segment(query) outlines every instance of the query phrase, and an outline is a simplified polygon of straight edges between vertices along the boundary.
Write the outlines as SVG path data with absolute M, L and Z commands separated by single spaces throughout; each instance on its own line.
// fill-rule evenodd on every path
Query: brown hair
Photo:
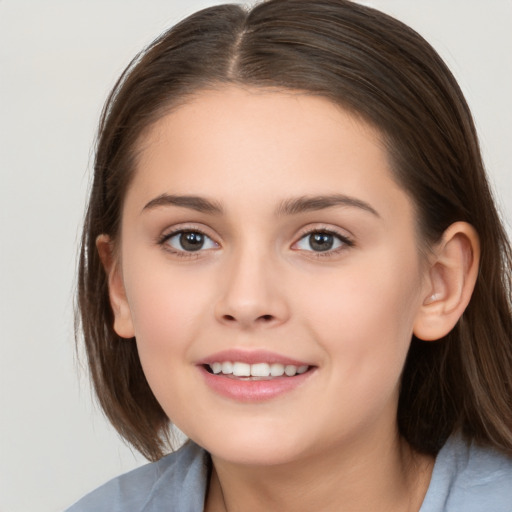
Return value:
M 480 272 L 470 304 L 452 332 L 437 342 L 423 342 L 413 338 L 403 373 L 398 412 L 399 431 L 416 450 L 434 455 L 453 431 L 459 429 L 468 437 L 512 453 L 512 377 L 511 250 L 487 184 L 471 113 L 454 78 L 432 47 L 413 30 L 381 12 L 344 0 L 268 0 L 248 10 L 236 5 L 223 5 L 199 11 L 165 33 L 133 60 L 116 84 L 107 101 L 100 122 L 92 188 L 84 227 L 79 267 L 78 304 L 90 371 L 100 404 L 111 422 L 123 437 L 149 459 L 157 459 L 167 450 L 169 421 L 149 387 L 142 371 L 135 344 L 119 338 L 114 331 L 106 278 L 95 245 L 96 236 L 107 233 L 114 241 L 118 234 L 122 204 L 136 162 L 135 148 L 143 132 L 174 106 L 202 88 L 231 84 L 298 90 L 328 98 L 377 127 L 385 139 L 397 180 L 415 201 L 422 240 L 428 245 L 435 242 L 453 221 L 469 221 L 479 234 L 482 250 Z

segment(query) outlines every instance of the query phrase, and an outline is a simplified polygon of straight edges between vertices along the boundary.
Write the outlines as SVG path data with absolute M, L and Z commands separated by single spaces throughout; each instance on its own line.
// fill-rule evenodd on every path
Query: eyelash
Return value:
M 349 248 L 355 245 L 352 239 L 330 228 L 320 228 L 322 227 L 308 230 L 302 233 L 297 241 L 292 245 L 296 245 L 302 240 L 314 234 L 322 234 L 332 236 L 341 242 L 341 246 L 336 248 L 323 251 L 303 250 L 309 253 L 308 257 L 321 258 L 332 257 Z M 196 251 L 178 250 L 173 248 L 168 244 L 169 240 L 178 235 L 189 233 L 198 234 L 208 239 L 218 246 L 216 242 L 202 230 L 194 227 L 176 229 L 169 233 L 163 235 L 157 240 L 157 244 L 163 247 L 167 251 L 178 257 L 187 258 L 198 258 L 205 249 L 201 248 Z
M 330 228 L 315 227 L 302 233 L 297 241 L 292 245 L 297 245 L 302 240 L 314 234 L 323 234 L 332 236 L 341 242 L 341 246 L 337 248 L 324 251 L 312 251 L 314 250 L 304 251 L 310 253 L 308 257 L 321 258 L 326 258 L 336 256 L 340 253 L 355 245 L 354 241 L 346 235 L 340 233 Z
M 216 242 L 202 230 L 194 227 L 188 227 L 186 228 L 180 228 L 168 233 L 163 234 L 157 241 L 157 244 L 161 246 L 165 250 L 176 256 L 184 258 L 190 258 L 194 259 L 200 257 L 200 253 L 205 250 L 201 248 L 196 251 L 176 250 L 167 243 L 174 237 L 186 233 L 198 234 L 211 241 L 218 246 Z

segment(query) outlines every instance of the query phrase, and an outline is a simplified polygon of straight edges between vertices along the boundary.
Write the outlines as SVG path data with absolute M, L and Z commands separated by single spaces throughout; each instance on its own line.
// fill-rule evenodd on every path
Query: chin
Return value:
M 244 432 L 232 430 L 221 438 L 213 438 L 198 439 L 196 442 L 203 447 L 215 457 L 234 464 L 254 466 L 270 466 L 290 463 L 301 458 L 307 450 L 306 446 L 298 440 L 290 438 L 289 431 L 277 435 L 275 430 L 271 432 Z
M 230 463 L 245 466 L 277 466 L 292 463 L 300 458 L 296 450 L 283 450 L 283 446 L 277 451 L 257 445 L 249 447 L 221 447 L 215 452 L 211 451 L 212 456 Z

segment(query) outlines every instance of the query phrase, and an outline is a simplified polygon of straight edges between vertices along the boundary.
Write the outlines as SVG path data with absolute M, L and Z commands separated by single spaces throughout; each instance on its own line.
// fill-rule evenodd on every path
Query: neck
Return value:
M 414 453 L 407 444 L 396 433 L 390 443 L 383 443 L 381 439 L 359 445 L 357 440 L 340 450 L 330 450 L 289 463 L 271 466 L 256 466 L 233 464 L 212 456 L 213 468 L 205 512 L 256 512 L 268 510 L 303 512 L 314 510 L 333 510 L 347 512 L 375 510 L 418 512 L 429 484 L 433 463 L 432 458 Z

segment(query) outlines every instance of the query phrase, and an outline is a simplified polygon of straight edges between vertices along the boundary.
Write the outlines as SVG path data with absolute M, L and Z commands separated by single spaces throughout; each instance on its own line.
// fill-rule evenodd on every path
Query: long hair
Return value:
M 472 116 L 454 77 L 432 47 L 412 29 L 379 11 L 344 0 L 269 0 L 248 9 L 235 5 L 222 5 L 202 10 L 165 32 L 131 62 L 116 84 L 105 105 L 99 125 L 93 183 L 84 226 L 79 265 L 78 292 L 79 327 L 83 333 L 91 376 L 99 402 L 110 421 L 124 438 L 149 459 L 156 460 L 167 450 L 169 421 L 149 387 L 142 370 L 135 343 L 120 339 L 113 329 L 113 314 L 109 302 L 107 282 L 94 242 L 99 234 L 107 234 L 115 241 L 118 234 L 123 200 L 134 170 L 137 143 L 146 130 L 173 108 L 201 89 L 229 84 L 297 90 L 326 98 L 376 127 L 384 138 L 396 180 L 411 197 L 415 206 L 421 239 L 427 246 L 437 241 L 448 226 L 458 220 L 472 223 L 480 238 L 482 250 L 479 275 L 471 301 L 456 327 L 444 338 L 434 343 L 412 339 L 402 378 L 397 419 L 401 435 L 419 452 L 435 454 L 451 433 L 458 429 L 470 438 L 512 453 L 512 368 L 511 249 L 495 207 L 484 170 Z

